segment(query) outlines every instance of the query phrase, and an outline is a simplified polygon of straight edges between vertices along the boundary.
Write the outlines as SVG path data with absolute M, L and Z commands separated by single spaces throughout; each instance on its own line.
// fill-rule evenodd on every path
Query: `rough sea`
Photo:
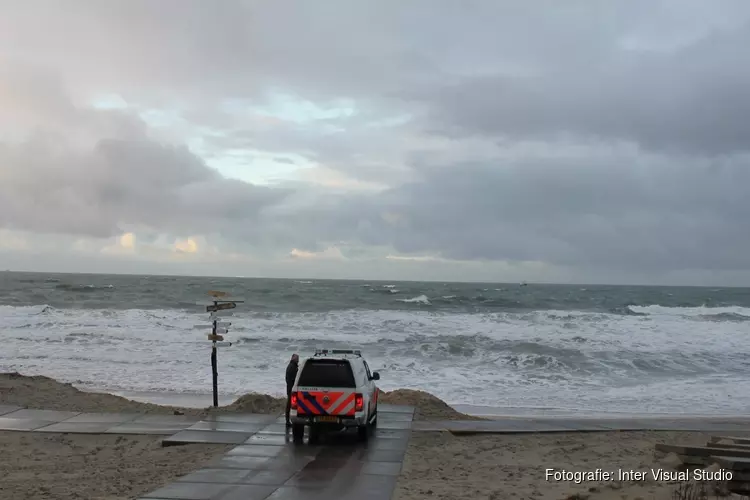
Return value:
M 451 404 L 494 407 L 508 413 L 676 413 L 717 415 L 748 414 L 750 401 L 750 289 L 568 285 L 243 279 L 147 276 L 37 274 L 0 272 L 0 370 L 45 375 L 85 388 L 115 392 L 165 392 L 184 395 L 211 394 L 210 346 L 208 312 L 195 302 L 208 300 L 207 290 L 221 290 L 245 299 L 225 320 L 232 323 L 225 338 L 234 345 L 219 348 L 219 388 L 223 398 L 253 391 L 281 395 L 286 362 L 294 351 L 304 355 L 318 347 L 362 349 L 372 368 L 380 371 L 382 389 L 409 388 L 427 390 Z

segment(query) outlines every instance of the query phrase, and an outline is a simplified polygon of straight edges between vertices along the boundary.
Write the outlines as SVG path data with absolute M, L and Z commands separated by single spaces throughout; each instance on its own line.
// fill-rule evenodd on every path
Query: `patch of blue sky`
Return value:
M 357 111 L 355 103 L 352 99 L 339 99 L 322 104 L 299 98 L 284 93 L 272 92 L 264 103 L 243 99 L 227 99 L 222 104 L 222 110 L 229 113 L 241 113 L 249 111 L 254 113 L 276 118 L 286 121 L 304 125 L 322 121 L 333 121 L 341 119 L 347 119 L 355 115 Z
M 144 109 L 134 105 L 130 105 L 121 95 L 114 93 L 105 93 L 97 96 L 91 100 L 91 104 L 94 108 L 104 110 L 120 110 L 132 108 L 145 123 L 154 128 L 166 128 L 173 127 L 177 125 L 185 125 L 185 121 L 179 109 L 158 109 L 152 108 Z
M 315 163 L 297 154 L 246 149 L 217 149 L 208 147 L 203 137 L 206 134 L 216 133 L 197 124 L 190 125 L 183 118 L 180 109 L 144 109 L 137 114 L 151 127 L 156 128 L 180 130 L 187 135 L 181 138 L 192 152 L 202 158 L 208 166 L 215 169 L 225 176 L 257 184 L 271 184 L 288 180 L 296 180 L 300 170 L 315 167 Z M 241 113 L 249 111 L 303 124 L 349 117 L 355 112 L 352 104 L 338 103 L 336 108 L 322 108 L 310 102 L 298 100 L 282 96 L 274 99 L 270 107 L 251 106 L 247 100 L 226 100 L 221 106 L 223 111 L 233 113 Z M 91 105 L 99 109 L 124 109 L 129 107 L 127 102 L 117 94 L 103 94 L 93 99 Z M 323 126 L 326 131 L 333 127 Z
M 128 104 L 123 97 L 118 94 L 112 93 L 100 94 L 92 100 L 91 105 L 96 108 L 104 110 L 119 109 L 123 109 L 128 108 Z
M 216 170 L 226 177 L 261 185 L 268 185 L 288 180 L 296 180 L 300 170 L 315 167 L 316 164 L 297 154 L 271 152 L 249 149 L 228 149 L 218 151 L 207 148 L 202 138 L 196 137 L 187 141 L 188 146 L 192 152 L 202 157 L 208 166 Z
M 140 118 L 151 127 L 158 128 L 165 128 L 174 127 L 180 125 L 185 125 L 185 121 L 179 110 L 159 109 L 147 109 L 149 110 L 144 110 L 139 113 Z
M 209 165 L 213 166 L 225 176 L 238 179 L 255 184 L 268 185 L 290 180 L 296 180 L 300 170 L 315 167 L 314 163 L 300 157 L 293 163 L 283 163 L 278 161 L 278 155 L 266 152 L 252 150 L 248 151 L 236 151 L 224 152 L 221 156 L 208 161 Z M 291 159 L 289 154 L 283 158 Z

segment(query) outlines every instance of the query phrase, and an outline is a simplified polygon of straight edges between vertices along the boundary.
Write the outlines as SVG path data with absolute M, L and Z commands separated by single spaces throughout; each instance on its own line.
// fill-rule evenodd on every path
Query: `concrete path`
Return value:
M 63 411 L 26 409 L 7 405 L 0 407 L 0 430 L 64 433 L 125 434 L 138 434 L 171 435 L 196 424 L 201 419 L 197 417 L 163 414 L 165 415 L 122 413 L 84 413 Z M 264 416 L 272 421 L 276 416 Z
M 141 497 L 141 500 L 231 500 L 328 499 L 389 500 L 396 485 L 410 437 L 414 407 L 380 405 L 377 430 L 367 443 L 360 443 L 355 433 L 349 432 L 332 434 L 322 437 L 319 443 L 311 445 L 306 435 L 303 443 L 295 444 L 281 417 L 257 431 L 223 456 L 216 459 L 204 468 L 180 478 L 175 482 Z M 217 421 L 212 424 L 202 423 L 203 429 L 187 429 L 162 441 L 165 446 L 192 443 L 216 443 L 235 442 L 234 434 L 244 437 L 254 424 L 249 421 L 247 425 L 226 421 Z

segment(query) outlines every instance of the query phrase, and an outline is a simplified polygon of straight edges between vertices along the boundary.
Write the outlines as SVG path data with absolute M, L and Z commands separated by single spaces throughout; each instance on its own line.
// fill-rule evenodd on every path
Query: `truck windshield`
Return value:
M 348 388 L 355 388 L 356 385 L 349 361 L 340 360 L 312 359 L 306 362 L 299 379 L 298 386 L 305 387 L 325 387 Z

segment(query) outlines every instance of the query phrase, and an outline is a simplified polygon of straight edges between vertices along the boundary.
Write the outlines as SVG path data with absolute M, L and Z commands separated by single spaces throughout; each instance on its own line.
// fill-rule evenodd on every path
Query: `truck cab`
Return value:
M 340 350 L 318 349 L 313 356 L 307 358 L 302 361 L 291 394 L 291 418 L 293 439 L 298 442 L 303 439 L 305 425 L 310 427 L 310 440 L 315 441 L 322 430 L 338 430 L 356 427 L 360 440 L 366 441 L 377 424 L 377 409 L 379 389 L 374 383 L 381 378 L 377 372 L 372 372 L 359 350 Z

